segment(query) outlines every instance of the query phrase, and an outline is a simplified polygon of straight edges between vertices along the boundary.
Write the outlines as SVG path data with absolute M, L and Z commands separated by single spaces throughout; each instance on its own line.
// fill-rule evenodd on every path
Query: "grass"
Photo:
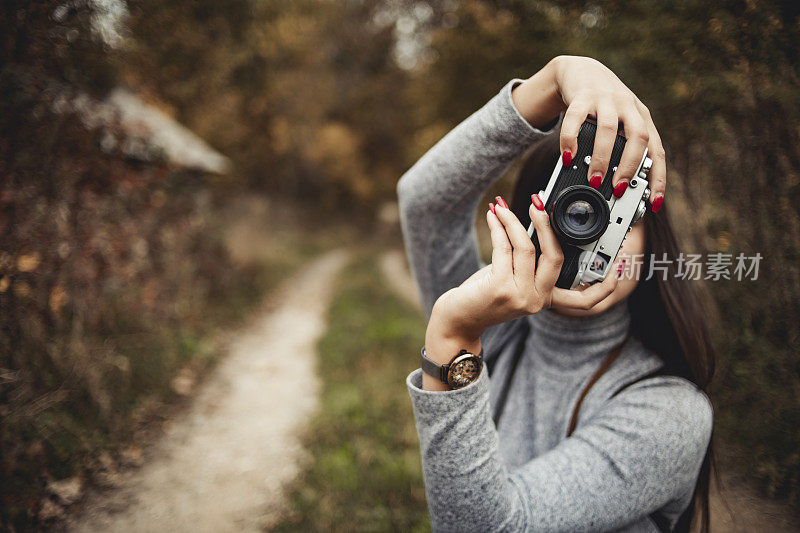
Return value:
M 322 384 L 320 407 L 304 436 L 304 443 L 312 456 L 306 470 L 289 488 L 290 511 L 276 527 L 275 531 L 430 531 L 416 430 L 405 381 L 409 372 L 418 367 L 417 354 L 424 335 L 425 324 L 419 312 L 392 294 L 380 277 L 374 253 L 364 253 L 346 270 L 329 313 L 329 328 L 319 344 L 318 371 Z

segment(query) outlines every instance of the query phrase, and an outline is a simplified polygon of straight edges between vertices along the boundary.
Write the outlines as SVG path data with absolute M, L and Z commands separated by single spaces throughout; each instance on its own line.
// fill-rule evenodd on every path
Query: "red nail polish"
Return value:
M 495 199 L 498 205 L 499 205 L 507 209 L 508 209 L 508 206 L 504 199 L 500 196 L 497 196 Z
M 613 194 L 615 198 L 621 198 L 628 186 L 629 182 L 626 180 L 620 180 L 614 188 Z
M 564 150 L 562 154 L 562 165 L 564 166 L 568 166 L 570 165 L 572 160 L 572 156 L 571 151 L 567 150 Z
M 597 189 L 601 186 L 603 178 L 603 175 L 600 173 L 595 173 L 591 178 L 589 181 L 589 185 L 594 188 Z
M 627 260 L 623 259 L 618 266 L 617 271 L 617 278 L 620 278 L 622 274 L 624 271 L 626 261 Z
M 495 214 L 495 205 L 493 203 L 489 203 L 489 207 L 492 213 Z
M 538 194 L 533 194 L 531 197 L 532 202 L 534 206 L 537 210 L 542 211 L 544 210 L 544 205 Z
M 652 203 L 652 210 L 654 213 L 658 212 L 662 205 L 663 201 L 663 195 L 660 195 L 656 197 Z

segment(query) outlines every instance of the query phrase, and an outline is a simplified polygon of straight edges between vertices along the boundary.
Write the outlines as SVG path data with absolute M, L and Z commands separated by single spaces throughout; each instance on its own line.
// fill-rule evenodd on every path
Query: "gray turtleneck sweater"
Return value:
M 706 395 L 691 382 L 676 376 L 658 376 L 636 381 L 662 366 L 662 360 L 631 337 L 621 354 L 589 392 L 580 409 L 576 431 L 567 439 L 568 422 L 580 391 L 606 355 L 627 336 L 630 320 L 627 305 L 623 303 L 600 315 L 584 319 L 568 318 L 548 311 L 490 328 L 482 338 L 485 362 L 479 380 L 462 389 L 449 391 L 423 391 L 421 370 L 414 370 L 407 379 L 419 436 L 426 493 L 432 524 L 436 531 L 657 531 L 655 515 L 673 525 L 690 501 L 712 430 L 713 409 Z M 547 133 L 533 128 L 518 112 L 511 101 L 511 89 L 523 80 L 514 79 L 493 98 L 439 141 L 399 180 L 398 191 L 406 249 L 428 314 L 439 295 L 459 284 L 480 267 L 474 223 L 476 208 L 484 192 L 531 143 Z M 521 354 L 513 369 L 514 354 Z

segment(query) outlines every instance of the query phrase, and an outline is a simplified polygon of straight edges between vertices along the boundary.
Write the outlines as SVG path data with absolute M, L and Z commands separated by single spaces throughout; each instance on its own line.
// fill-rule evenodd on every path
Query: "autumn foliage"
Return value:
M 100 98 L 114 76 L 113 56 L 86 32 L 86 5 L 57 25 L 50 2 L 10 2 L 0 25 L 3 59 L 0 80 L 0 320 L 0 529 L 23 527 L 57 517 L 48 485 L 75 475 L 78 480 L 98 465 L 98 453 L 128 439 L 136 424 L 158 415 L 158 403 L 176 372 L 196 358 L 208 357 L 198 345 L 198 335 L 218 302 L 247 286 L 253 276 L 229 263 L 214 221 L 218 203 L 204 173 L 174 167 L 164 160 L 142 161 L 132 159 L 119 148 L 103 149 L 106 136 L 122 135 L 111 123 L 101 128 L 87 128 L 80 113 L 52 108 L 57 98 L 81 93 Z M 80 32 L 67 47 L 65 34 L 76 27 Z

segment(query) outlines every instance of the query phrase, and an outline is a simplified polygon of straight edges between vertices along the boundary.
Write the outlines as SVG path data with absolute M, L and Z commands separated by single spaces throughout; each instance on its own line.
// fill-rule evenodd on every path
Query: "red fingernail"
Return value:
M 497 196 L 495 199 L 498 205 L 499 205 L 507 209 L 508 209 L 508 206 L 504 199 L 500 196 Z
M 621 198 L 628 186 L 629 182 L 626 180 L 621 180 L 614 188 L 613 194 L 615 198 Z
M 563 166 L 569 166 L 571 163 L 572 159 L 572 155 L 570 150 L 564 150 L 562 154 L 562 162 Z
M 489 203 L 489 207 L 492 213 L 495 214 L 495 205 L 493 203 Z
M 620 278 L 622 274 L 624 271 L 626 261 L 627 260 L 623 259 L 618 266 L 617 271 L 617 278 Z
M 602 174 L 598 172 L 593 175 L 589 181 L 589 185 L 594 188 L 597 189 L 600 187 L 603 179 L 603 175 Z
M 542 211 L 544 210 L 544 205 L 538 194 L 533 194 L 531 197 L 533 205 L 537 210 Z
M 654 213 L 658 212 L 662 205 L 663 201 L 663 195 L 660 195 L 656 197 L 652 203 L 652 210 Z

